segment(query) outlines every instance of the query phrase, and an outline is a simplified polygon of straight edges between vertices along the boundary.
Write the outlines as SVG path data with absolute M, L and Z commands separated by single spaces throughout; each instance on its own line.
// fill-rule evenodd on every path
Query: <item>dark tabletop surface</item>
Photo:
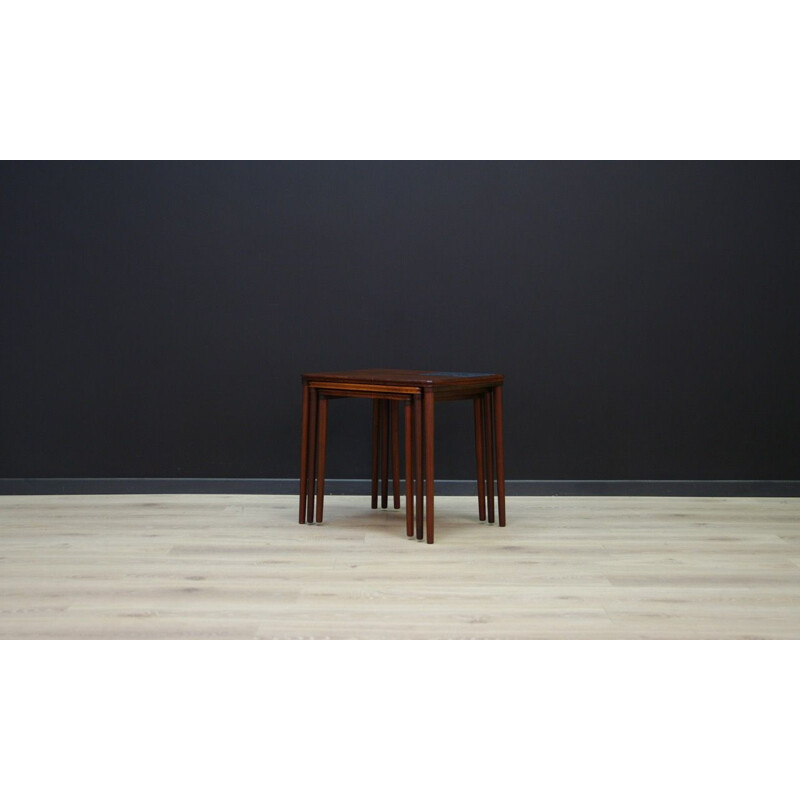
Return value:
M 303 380 L 372 384 L 386 384 L 441 387 L 448 386 L 479 385 L 495 385 L 502 384 L 504 376 L 500 374 L 490 373 L 389 369 L 361 369 L 348 371 L 304 373 Z

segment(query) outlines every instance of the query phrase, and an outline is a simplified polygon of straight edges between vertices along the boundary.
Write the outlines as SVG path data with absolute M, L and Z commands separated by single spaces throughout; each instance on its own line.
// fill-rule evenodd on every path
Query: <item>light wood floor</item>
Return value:
M 324 525 L 297 525 L 295 497 L 244 495 L 130 495 L 122 496 L 0 496 L 0 639 L 348 638 L 683 639 L 800 638 L 800 499 L 508 497 L 508 528 L 478 523 L 476 498 L 437 497 L 436 545 L 406 540 L 403 511 L 372 511 L 367 497 L 327 497 Z

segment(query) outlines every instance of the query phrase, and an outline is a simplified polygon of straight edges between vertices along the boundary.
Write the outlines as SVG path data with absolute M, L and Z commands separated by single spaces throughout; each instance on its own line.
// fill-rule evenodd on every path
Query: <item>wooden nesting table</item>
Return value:
M 494 522 L 494 483 L 496 475 L 498 519 L 500 527 L 506 524 L 505 503 L 502 390 L 504 379 L 501 374 L 445 372 L 387 369 L 366 369 L 346 372 L 303 373 L 300 494 L 299 522 L 322 522 L 323 513 L 328 401 L 335 398 L 356 397 L 373 399 L 373 507 L 376 507 L 376 488 L 379 442 L 383 442 L 383 505 L 385 509 L 388 465 L 388 419 L 392 419 L 393 467 L 395 507 L 399 507 L 398 477 L 399 471 L 397 422 L 401 404 L 404 410 L 404 432 L 407 536 L 413 537 L 416 516 L 416 539 L 423 539 L 423 519 L 427 543 L 434 543 L 434 458 L 435 402 L 473 399 L 474 410 L 479 519 Z

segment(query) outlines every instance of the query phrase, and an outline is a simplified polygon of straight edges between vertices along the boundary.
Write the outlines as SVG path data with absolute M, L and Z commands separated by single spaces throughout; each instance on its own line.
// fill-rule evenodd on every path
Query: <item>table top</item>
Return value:
M 391 369 L 361 369 L 349 371 L 304 373 L 303 381 L 318 381 L 342 383 L 375 384 L 393 384 L 399 386 L 412 386 L 436 388 L 453 387 L 477 387 L 502 385 L 504 378 L 503 374 L 487 373 L 435 371 Z

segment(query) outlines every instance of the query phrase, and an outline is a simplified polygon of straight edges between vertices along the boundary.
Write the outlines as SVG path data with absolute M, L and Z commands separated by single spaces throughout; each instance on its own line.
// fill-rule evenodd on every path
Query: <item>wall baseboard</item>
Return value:
M 107 494 L 184 494 L 190 493 L 235 494 L 297 494 L 300 482 L 296 479 L 148 478 L 46 478 L 12 479 L 0 479 L 0 495 Z M 673 480 L 657 481 L 547 480 L 506 480 L 506 493 L 510 496 L 666 496 L 759 497 L 800 497 L 800 480 L 778 481 L 739 481 L 735 480 L 703 481 Z M 371 483 L 368 479 L 327 479 L 326 494 L 370 495 Z M 475 482 L 466 480 L 436 480 L 436 495 L 463 496 L 476 496 Z

